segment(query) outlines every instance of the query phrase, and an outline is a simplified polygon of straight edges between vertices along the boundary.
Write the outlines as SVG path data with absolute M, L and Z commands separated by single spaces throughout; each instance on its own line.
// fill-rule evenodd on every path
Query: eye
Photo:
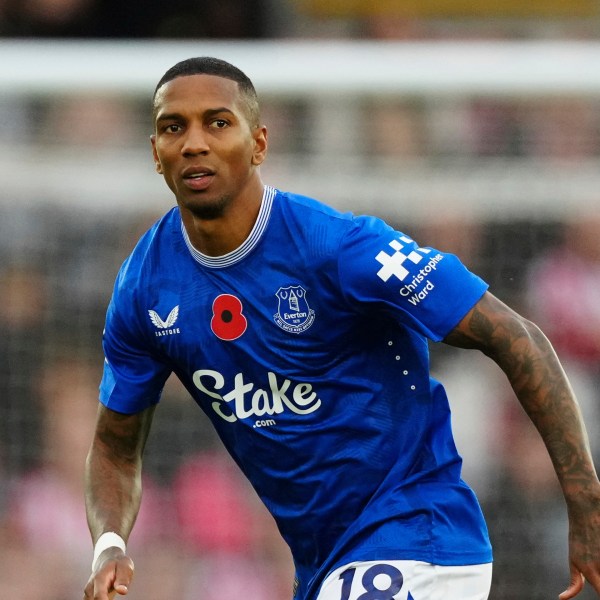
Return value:
M 167 133 L 176 133 L 180 131 L 182 127 L 178 124 L 173 123 L 168 125 L 164 126 L 164 131 Z
M 216 119 L 210 123 L 210 127 L 218 129 L 223 129 L 229 126 L 229 122 L 223 119 Z

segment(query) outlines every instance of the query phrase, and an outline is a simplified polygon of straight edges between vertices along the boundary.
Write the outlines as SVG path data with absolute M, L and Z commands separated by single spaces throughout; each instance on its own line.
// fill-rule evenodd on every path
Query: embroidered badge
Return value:
M 310 308 L 306 296 L 306 290 L 300 285 L 282 287 L 275 293 L 278 300 L 278 311 L 274 315 L 275 323 L 281 328 L 286 331 L 297 334 L 305 331 L 312 326 L 315 318 L 315 311 Z

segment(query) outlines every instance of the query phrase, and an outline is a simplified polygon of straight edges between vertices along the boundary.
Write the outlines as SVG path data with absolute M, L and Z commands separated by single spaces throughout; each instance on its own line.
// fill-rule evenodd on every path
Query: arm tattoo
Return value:
M 138 415 L 127 415 L 113 412 L 107 413 L 108 409 L 101 409 L 102 413 L 99 419 L 96 434 L 98 439 L 106 448 L 110 448 L 114 454 L 123 460 L 135 461 L 137 457 L 142 454 L 148 436 L 151 417 L 150 413 L 142 413 Z
M 524 409 L 542 436 L 562 485 L 581 490 L 594 479 L 587 437 L 576 400 L 558 359 L 550 343 L 537 326 L 513 311 L 490 294 L 486 294 L 445 340 L 448 344 L 463 348 L 476 348 L 492 358 L 506 374 L 516 395 Z
M 115 531 L 127 539 L 135 521 L 141 500 L 141 477 L 142 455 L 152 419 L 154 407 L 136 415 L 123 415 L 100 406 L 95 436 L 88 457 L 86 468 L 86 501 L 88 522 L 94 542 L 103 531 Z

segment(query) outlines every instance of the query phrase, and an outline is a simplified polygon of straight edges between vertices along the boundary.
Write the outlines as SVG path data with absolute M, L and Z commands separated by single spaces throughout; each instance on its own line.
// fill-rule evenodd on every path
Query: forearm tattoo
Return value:
M 108 530 L 115 531 L 127 537 L 135 521 L 141 497 L 141 465 L 143 449 L 147 438 L 152 416 L 152 410 L 136 415 L 122 415 L 101 407 L 98 419 L 95 438 L 88 459 L 86 478 L 86 501 L 88 509 L 88 520 L 94 539 L 101 533 Z
M 506 374 L 517 397 L 544 440 L 562 485 L 577 488 L 590 484 L 592 468 L 587 438 L 577 402 L 559 361 L 550 343 L 538 327 L 514 312 L 497 300 L 486 299 L 477 304 L 463 321 L 445 340 L 449 344 L 464 348 L 477 348 L 494 360 Z

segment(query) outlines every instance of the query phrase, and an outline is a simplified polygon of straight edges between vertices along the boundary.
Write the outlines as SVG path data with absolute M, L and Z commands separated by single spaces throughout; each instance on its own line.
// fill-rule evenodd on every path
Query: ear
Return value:
M 253 135 L 255 144 L 252 156 L 252 164 L 257 166 L 263 163 L 266 157 L 268 144 L 267 141 L 267 130 L 266 126 L 259 126 L 253 131 Z
M 162 168 L 158 154 L 156 148 L 156 135 L 152 134 L 150 137 L 154 162 L 157 173 L 161 174 L 163 173 Z

